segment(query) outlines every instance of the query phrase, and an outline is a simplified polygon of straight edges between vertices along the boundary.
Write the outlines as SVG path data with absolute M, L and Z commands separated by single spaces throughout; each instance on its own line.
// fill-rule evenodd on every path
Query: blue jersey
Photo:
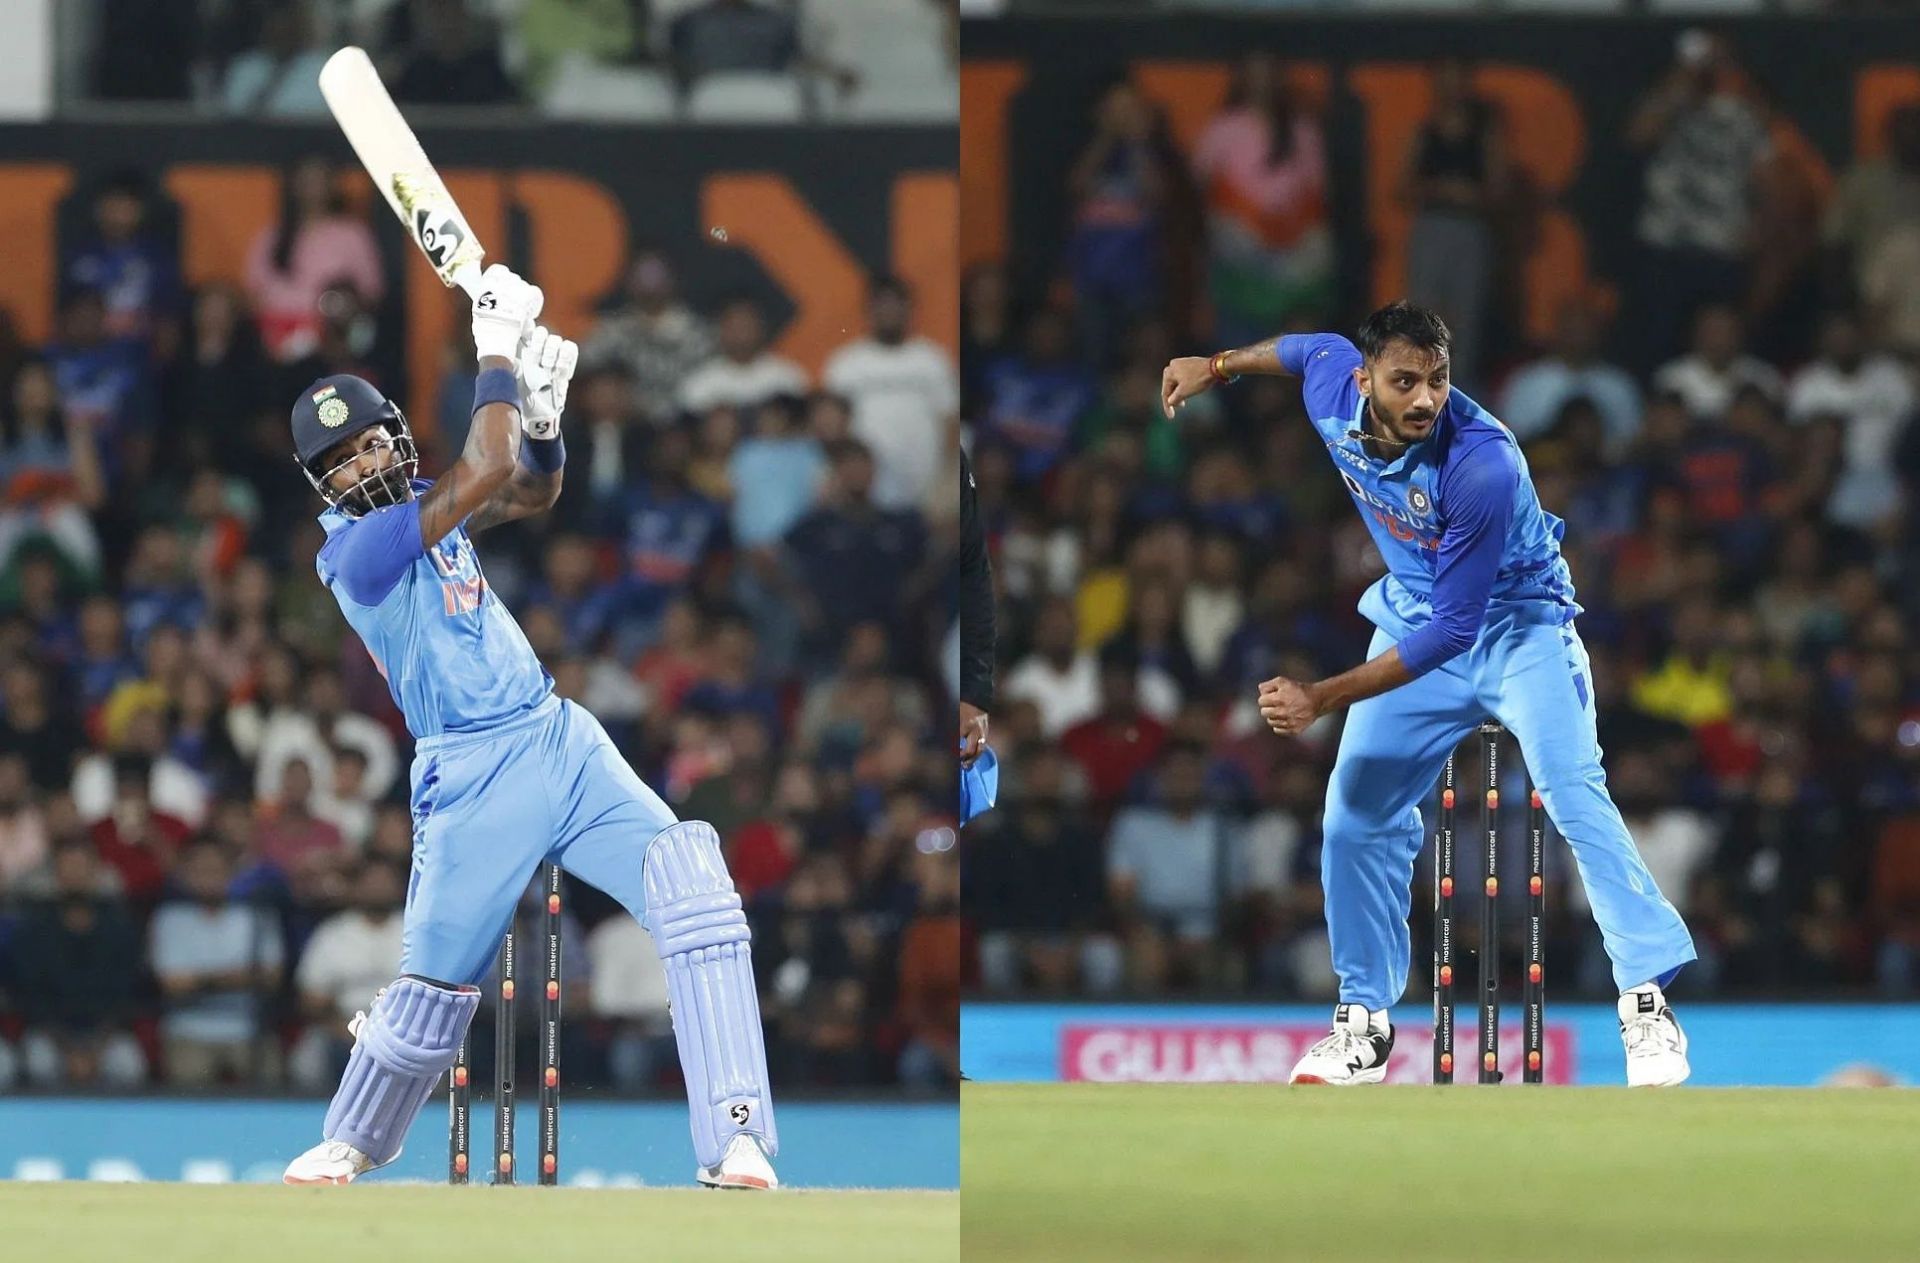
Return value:
M 1386 460 L 1370 455 L 1360 437 L 1365 405 L 1352 375 L 1362 358 L 1351 342 L 1335 334 L 1282 336 L 1277 350 L 1282 367 L 1301 378 L 1307 410 L 1389 569 L 1368 592 L 1360 607 L 1375 623 L 1408 629 L 1398 644 L 1405 664 L 1418 676 L 1469 649 L 1478 638 L 1490 610 L 1526 604 L 1533 619 L 1565 624 L 1580 612 L 1559 546 L 1565 524 L 1541 508 L 1520 447 L 1510 431 L 1460 390 L 1453 388 L 1429 436 Z
M 416 498 L 405 504 L 379 508 L 355 520 L 332 508 L 318 518 L 328 535 L 315 561 L 318 574 L 367 648 L 416 740 L 441 734 L 484 730 L 535 710 L 551 692 L 552 682 L 516 622 L 487 585 L 463 522 L 430 549 L 423 546 L 418 495 L 432 484 L 415 479 Z

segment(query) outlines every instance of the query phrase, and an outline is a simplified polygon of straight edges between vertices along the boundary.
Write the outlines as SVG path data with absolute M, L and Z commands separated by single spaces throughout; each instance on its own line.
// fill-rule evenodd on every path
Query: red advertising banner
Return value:
M 1327 1033 L 1325 1024 L 1299 1023 L 1249 1024 L 1115 1024 L 1070 1024 L 1061 1031 L 1061 1078 L 1068 1081 L 1184 1083 L 1284 1083 L 1304 1050 Z M 1395 1051 L 1386 1082 L 1415 1084 L 1431 1082 L 1431 1026 L 1426 1023 L 1397 1026 Z M 1544 1033 L 1544 1076 L 1546 1083 L 1573 1083 L 1574 1035 L 1569 1027 L 1548 1023 Z M 1500 1054 L 1509 1084 L 1521 1082 L 1522 1032 L 1510 1022 L 1502 1032 Z M 1474 1081 L 1475 1027 L 1470 1022 L 1458 1029 L 1467 1038 L 1456 1046 L 1457 1082 Z

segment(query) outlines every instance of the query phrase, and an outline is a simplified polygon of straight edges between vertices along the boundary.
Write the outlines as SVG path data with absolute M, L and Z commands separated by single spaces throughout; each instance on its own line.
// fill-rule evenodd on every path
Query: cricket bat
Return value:
M 477 297 L 485 251 L 423 151 L 414 134 L 395 105 L 364 50 L 349 45 L 332 54 L 319 73 L 318 84 L 332 114 L 370 176 L 444 284 L 458 287 Z

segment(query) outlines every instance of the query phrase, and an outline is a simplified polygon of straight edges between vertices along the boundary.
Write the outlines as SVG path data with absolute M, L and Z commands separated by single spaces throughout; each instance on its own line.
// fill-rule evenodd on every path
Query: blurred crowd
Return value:
M 1564 519 L 1610 786 L 1649 865 L 1693 929 L 1702 959 L 1679 982 L 1694 993 L 1915 993 L 1920 987 L 1920 565 L 1914 514 L 1920 483 L 1920 324 L 1910 285 L 1920 244 L 1920 102 L 1889 115 L 1884 156 L 1855 162 L 1823 201 L 1769 139 L 1768 112 L 1727 46 L 1704 32 L 1685 33 L 1618 139 L 1642 159 L 1633 275 L 1569 301 L 1544 346 L 1521 338 L 1508 260 L 1527 227 L 1512 205 L 1501 115 L 1461 63 L 1435 66 L 1433 111 L 1402 158 L 1400 191 L 1411 216 L 1404 289 L 1451 322 L 1455 380 L 1521 437 L 1544 507 Z M 1383 566 L 1305 417 L 1296 381 L 1252 377 L 1163 417 L 1156 388 L 1168 357 L 1251 343 L 1285 332 L 1353 327 L 1365 298 L 1336 293 L 1324 124 L 1264 55 L 1241 65 L 1229 104 L 1183 152 L 1151 99 L 1120 78 L 1094 102 L 1056 270 L 1040 292 L 1022 293 L 993 265 L 964 278 L 963 416 L 1003 598 L 1000 695 L 993 733 L 1004 764 L 1001 808 L 968 827 L 969 978 L 988 993 L 1235 990 L 1318 998 L 1334 994 L 1318 888 L 1321 802 L 1341 720 L 1329 715 L 1296 741 L 1273 738 L 1255 712 L 1256 684 L 1275 675 L 1317 680 L 1359 663 L 1370 634 L 1354 603 Z M 1554 847 L 1549 875 L 1556 985 L 1611 995 L 1605 960 L 1564 847 Z M 1416 944 L 1429 902 L 1416 896 Z
M 470 0 L 76 0 L 71 28 L 81 39 L 67 59 L 73 95 L 100 100 L 189 101 L 208 111 L 259 118 L 294 118 L 325 114 L 316 75 L 329 54 L 343 44 L 359 44 L 372 52 L 395 99 L 409 105 L 536 106 L 559 114 L 653 119 L 677 115 L 795 121 L 820 117 L 952 118 L 955 108 L 958 9 L 952 0 Z
M 327 372 L 355 371 L 392 391 L 404 368 L 378 314 L 391 278 L 365 224 L 329 196 L 337 173 L 311 159 L 290 173 L 284 214 L 251 244 L 243 286 L 185 289 L 157 198 L 139 171 L 104 173 L 82 188 L 86 229 L 62 243 L 58 329 L 47 345 L 25 345 L 0 311 L 0 1085 L 332 1084 L 349 1048 L 345 1024 L 396 971 L 412 834 L 406 772 L 412 745 L 380 675 L 314 573 L 319 508 L 292 461 L 287 417 L 296 392 Z M 873 277 L 869 321 L 814 372 L 777 354 L 761 307 L 744 296 L 698 311 L 680 297 L 673 258 L 644 244 L 583 344 L 567 416 L 568 486 L 554 511 L 483 536 L 481 563 L 565 695 L 596 713 L 635 768 L 680 814 L 718 827 L 753 925 L 773 1074 L 789 1087 L 953 1083 L 958 1033 L 958 879 L 948 738 L 957 682 L 952 668 L 957 382 L 945 349 L 912 333 L 913 295 L 894 279 Z M 568 1080 L 652 1091 L 676 1077 L 661 968 L 644 932 L 600 894 L 575 884 L 567 908 Z M 413 419 L 431 477 L 463 443 L 474 361 L 462 321 L 440 363 L 442 416 Z

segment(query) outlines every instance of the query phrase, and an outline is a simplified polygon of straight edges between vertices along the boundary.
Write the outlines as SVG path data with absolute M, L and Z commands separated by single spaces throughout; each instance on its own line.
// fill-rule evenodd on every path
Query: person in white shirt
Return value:
M 948 354 L 931 339 L 910 335 L 912 300 L 908 287 L 896 278 L 881 275 L 870 284 L 868 336 L 841 347 L 825 364 L 824 386 L 851 401 L 853 435 L 867 444 L 877 460 L 874 501 L 887 509 L 911 509 L 923 504 L 943 467 L 945 439 L 956 422 L 958 403 L 958 381 Z
M 629 1091 L 651 1087 L 657 1069 L 673 1063 L 674 1041 L 668 1008 L 668 987 L 664 969 L 647 931 L 631 917 L 612 916 L 605 919 L 587 938 L 586 953 L 591 966 L 590 1005 L 594 1016 L 615 1023 L 607 1048 L 610 1075 L 616 1087 Z
M 805 396 L 811 387 L 805 372 L 796 364 L 767 350 L 764 317 L 752 299 L 742 297 L 728 302 L 721 312 L 716 329 L 719 353 L 688 375 L 681 384 L 679 404 L 682 411 L 703 414 L 720 405 L 748 410 L 777 395 Z
M 1014 666 L 1001 693 L 1007 701 L 1031 701 L 1038 707 L 1044 736 L 1053 741 L 1070 728 L 1097 713 L 1100 709 L 1099 674 L 1095 656 L 1076 646 L 1077 626 L 1072 604 L 1064 598 L 1052 598 L 1042 608 L 1036 621 L 1033 651 Z
M 1654 378 L 1655 394 L 1676 393 L 1694 418 L 1717 418 L 1724 415 L 1738 391 L 1745 386 L 1755 386 L 1777 403 L 1783 395 L 1782 378 L 1772 366 L 1746 352 L 1744 324 L 1733 306 L 1712 303 L 1701 309 L 1694 320 L 1693 351 L 1660 367 Z
M 1895 457 L 1915 406 L 1914 385 L 1902 363 L 1887 354 L 1869 353 L 1859 321 L 1849 312 L 1828 314 L 1820 327 L 1820 357 L 1806 366 L 1792 379 L 1787 401 L 1788 418 L 1793 425 L 1807 425 L 1828 416 L 1840 418 L 1844 440 L 1843 467 L 1827 506 L 1828 516 L 1846 526 L 1867 529 L 1901 508 L 1902 495 Z
M 396 976 L 402 952 L 402 921 L 400 910 L 405 891 L 405 877 L 394 864 L 378 858 L 363 862 L 354 881 L 351 905 L 320 923 L 310 939 L 294 973 L 302 1014 L 310 1023 L 289 1057 L 288 1070 L 294 1085 L 312 1090 L 334 1084 L 346 1063 L 353 1041 L 347 1025 L 357 1012 L 369 1008 L 375 994 Z

